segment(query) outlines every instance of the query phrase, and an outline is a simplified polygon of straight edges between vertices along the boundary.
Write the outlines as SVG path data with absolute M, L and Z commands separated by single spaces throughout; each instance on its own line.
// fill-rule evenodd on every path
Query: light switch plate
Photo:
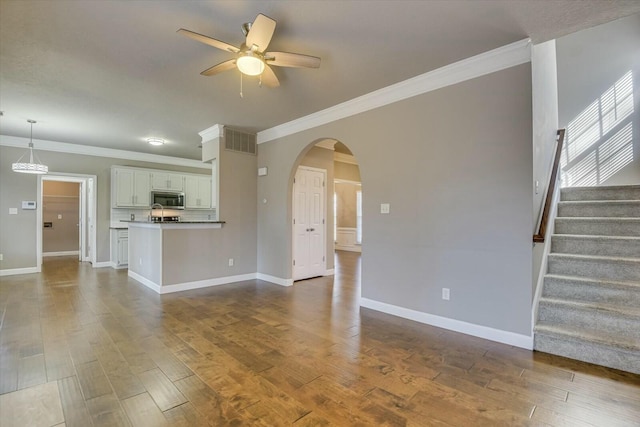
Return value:
M 9 215 L 17 215 L 18 211 L 17 208 L 9 208 Z
M 386 203 L 384 203 L 380 205 L 380 213 L 383 214 L 389 214 L 390 212 L 390 204 Z

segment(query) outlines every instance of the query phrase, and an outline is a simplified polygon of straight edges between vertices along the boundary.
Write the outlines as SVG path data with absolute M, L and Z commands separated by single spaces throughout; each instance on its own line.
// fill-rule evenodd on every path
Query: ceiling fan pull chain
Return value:
M 259 79 L 259 88 L 262 88 L 262 74 L 260 74 Z
M 240 73 L 240 97 L 243 98 L 243 76 L 242 78 L 243 73 Z

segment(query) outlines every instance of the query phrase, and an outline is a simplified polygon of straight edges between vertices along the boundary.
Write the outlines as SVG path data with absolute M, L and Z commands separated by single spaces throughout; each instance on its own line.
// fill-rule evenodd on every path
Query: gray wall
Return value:
M 594 162 L 587 168 L 573 168 L 573 176 L 583 176 L 576 170 L 581 169 L 589 173 L 581 180 L 574 179 L 572 185 L 619 185 L 640 183 L 640 108 L 640 14 L 638 14 L 566 36 L 557 40 L 557 53 L 560 126 L 565 127 L 596 101 L 623 76 L 629 71 L 633 73 L 634 113 L 612 129 L 589 142 L 588 147 L 579 154 L 570 156 L 567 170 L 581 161 L 587 163 Z M 620 161 L 624 160 L 631 161 L 626 166 L 609 177 L 607 158 L 611 151 L 608 142 L 610 137 L 630 124 L 632 128 L 633 142 L 616 148 Z M 596 104 L 594 125 L 598 125 L 598 113 Z M 569 144 L 571 144 L 572 130 L 568 129 Z M 581 143 L 575 142 L 576 148 Z M 632 158 L 628 155 L 632 150 Z
M 43 181 L 43 222 L 52 222 L 52 228 L 43 228 L 42 238 L 43 249 L 43 253 L 77 251 L 79 250 L 79 216 L 80 200 L 79 195 L 80 187 L 80 183 L 68 182 Z
M 363 222 L 365 229 L 362 265 L 362 296 L 393 305 L 526 335 L 531 333 L 532 223 L 532 131 L 531 66 L 524 64 L 366 112 L 260 145 L 259 165 L 269 167 L 269 175 L 258 181 L 258 199 L 270 201 L 258 207 L 258 272 L 283 278 L 291 278 L 291 193 L 293 172 L 312 143 L 325 138 L 334 138 L 346 144 L 358 159 L 365 196 L 363 202 Z M 441 287 L 451 288 L 451 301 L 441 301 Z M 390 215 L 380 215 L 380 203 L 390 203 Z
M 37 177 L 11 172 L 11 166 L 27 149 L 0 146 L 0 251 L 4 256 L 4 261 L 0 261 L 0 269 L 28 268 L 36 266 L 36 225 L 36 211 L 24 211 L 18 208 L 18 215 L 7 215 L 10 207 L 20 207 L 22 200 L 37 200 Z M 210 173 L 210 165 L 203 164 L 203 169 L 102 157 L 46 151 L 38 151 L 41 161 L 49 166 L 50 172 L 97 175 L 97 211 L 96 215 L 97 235 L 97 262 L 105 262 L 110 260 L 109 239 L 110 211 L 110 166 L 117 165 L 143 167 L 203 174 Z
M 217 263 L 222 259 L 224 263 L 228 263 L 228 258 L 234 258 L 234 268 L 224 268 L 220 274 L 216 273 L 216 277 L 252 273 L 257 271 L 256 247 L 257 246 L 257 156 L 221 149 L 218 162 L 219 178 L 219 220 L 227 222 L 221 230 L 214 230 L 221 248 L 216 251 L 217 261 L 211 261 Z M 221 263 L 220 268 L 224 267 Z

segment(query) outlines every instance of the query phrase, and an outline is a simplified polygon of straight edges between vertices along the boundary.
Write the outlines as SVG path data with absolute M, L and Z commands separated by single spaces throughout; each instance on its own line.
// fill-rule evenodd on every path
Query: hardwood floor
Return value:
M 343 252 L 336 256 L 336 276 L 302 281 L 287 289 L 258 280 L 161 296 L 128 278 L 125 270 L 95 269 L 69 258 L 46 258 L 42 274 L 0 277 L 0 426 L 222 426 L 226 425 L 271 426 L 497 426 L 501 425 L 602 426 L 640 426 L 640 376 L 532 352 L 408 321 L 358 307 L 360 254 Z

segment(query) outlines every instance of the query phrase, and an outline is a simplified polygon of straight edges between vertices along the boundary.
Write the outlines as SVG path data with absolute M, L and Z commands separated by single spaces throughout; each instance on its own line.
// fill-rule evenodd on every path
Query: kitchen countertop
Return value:
M 165 224 L 163 225 L 170 224 L 223 224 L 226 222 L 224 221 L 200 220 L 196 220 L 174 221 L 169 221 L 159 222 L 144 220 L 120 220 L 125 223 L 144 224 Z

